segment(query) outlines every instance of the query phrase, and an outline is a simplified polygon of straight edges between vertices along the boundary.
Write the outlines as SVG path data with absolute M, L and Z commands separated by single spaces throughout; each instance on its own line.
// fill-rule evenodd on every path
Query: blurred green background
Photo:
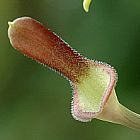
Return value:
M 62 77 L 50 70 L 45 68 L 33 61 L 25 57 L 11 47 L 7 35 L 8 21 L 23 16 L 29 16 L 35 18 L 54 31 L 79 52 L 89 58 L 107 62 L 116 68 L 119 75 L 119 80 L 117 86 L 117 94 L 120 102 L 137 113 L 140 113 L 140 49 L 140 0 L 94 0 L 90 8 L 90 12 L 86 14 L 82 8 L 82 0 L 12 0 L 0 0 L 0 140 L 78 140 L 136 140 L 140 140 L 140 133 L 124 127 L 122 126 L 100 121 L 95 119 L 91 122 L 87 123 L 83 123 L 76 121 L 72 118 L 70 110 L 71 102 L 71 89 L 68 82 Z

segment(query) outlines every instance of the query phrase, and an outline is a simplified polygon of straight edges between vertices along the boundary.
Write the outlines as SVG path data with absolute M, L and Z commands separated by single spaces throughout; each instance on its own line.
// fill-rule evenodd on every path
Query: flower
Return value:
M 108 64 L 88 59 L 81 55 L 70 47 L 70 46 L 54 33 L 52 32 L 37 21 L 31 18 L 27 17 L 23 17 L 17 19 L 12 22 L 9 22 L 8 36 L 13 47 L 23 54 L 42 64 L 46 65 L 61 74 L 69 80 L 71 85 L 73 89 L 72 114 L 75 119 L 84 122 L 90 121 L 94 118 L 115 123 L 124 125 L 131 128 L 135 129 L 140 130 L 140 115 L 137 114 L 129 110 L 119 103 L 115 91 L 115 87 L 117 80 L 117 75 L 115 69 Z

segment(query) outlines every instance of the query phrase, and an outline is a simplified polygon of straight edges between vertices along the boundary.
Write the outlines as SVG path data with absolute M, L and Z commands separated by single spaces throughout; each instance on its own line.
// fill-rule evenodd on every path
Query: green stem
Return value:
M 140 131 L 140 115 L 128 109 L 122 105 L 120 103 L 119 107 L 120 105 L 120 113 L 122 116 L 123 120 L 124 121 L 120 123 L 130 128 Z
M 119 103 L 119 102 L 116 95 L 115 90 L 113 90 L 113 91 L 104 107 L 102 111 L 97 117 L 97 119 L 99 119 L 104 121 L 108 121 L 114 123 L 123 125 L 130 128 L 134 129 L 138 131 L 140 131 L 140 115 L 128 109 Z

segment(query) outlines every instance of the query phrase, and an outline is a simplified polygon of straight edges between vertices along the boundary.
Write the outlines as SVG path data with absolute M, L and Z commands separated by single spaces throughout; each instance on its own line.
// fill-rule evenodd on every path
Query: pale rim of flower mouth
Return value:
M 101 62 L 89 60 L 89 61 L 91 65 L 91 70 L 89 75 L 88 76 L 88 77 L 82 79 L 83 84 L 81 83 L 80 83 L 81 85 L 74 84 L 73 87 L 74 90 L 73 93 L 72 110 L 73 117 L 78 120 L 85 122 L 92 120 L 92 119 L 97 117 L 102 111 L 105 105 L 108 100 L 111 93 L 116 84 L 117 78 L 117 74 L 114 68 L 113 68 L 109 65 Z M 82 92 L 81 88 L 83 88 L 87 90 L 88 91 L 87 93 L 84 89 L 83 94 L 80 93 Z M 99 83 L 101 83 L 101 84 L 100 86 Z M 88 100 L 84 99 L 87 98 Z M 88 103 L 89 101 L 90 103 L 90 104 Z M 104 81 L 104 84 L 102 84 L 103 83 Z M 96 82 L 97 80 L 97 84 Z

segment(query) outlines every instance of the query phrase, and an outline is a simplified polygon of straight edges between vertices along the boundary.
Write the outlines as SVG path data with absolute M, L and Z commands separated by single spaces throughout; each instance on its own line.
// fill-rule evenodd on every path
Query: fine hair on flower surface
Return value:
M 86 122 L 90 121 L 95 118 L 101 120 L 123 125 L 133 129 L 140 130 L 140 115 L 133 112 L 128 109 L 119 103 L 116 93 L 115 86 L 116 88 L 117 77 L 116 70 L 111 66 L 105 63 L 100 62 L 88 59 L 79 53 L 75 51 L 65 42 L 58 36 L 46 27 L 39 22 L 32 18 L 28 17 L 21 17 L 9 23 L 8 36 L 12 45 L 16 50 L 34 60 L 51 68 L 67 78 L 70 82 L 73 89 L 71 111 L 74 118 L 79 121 Z

